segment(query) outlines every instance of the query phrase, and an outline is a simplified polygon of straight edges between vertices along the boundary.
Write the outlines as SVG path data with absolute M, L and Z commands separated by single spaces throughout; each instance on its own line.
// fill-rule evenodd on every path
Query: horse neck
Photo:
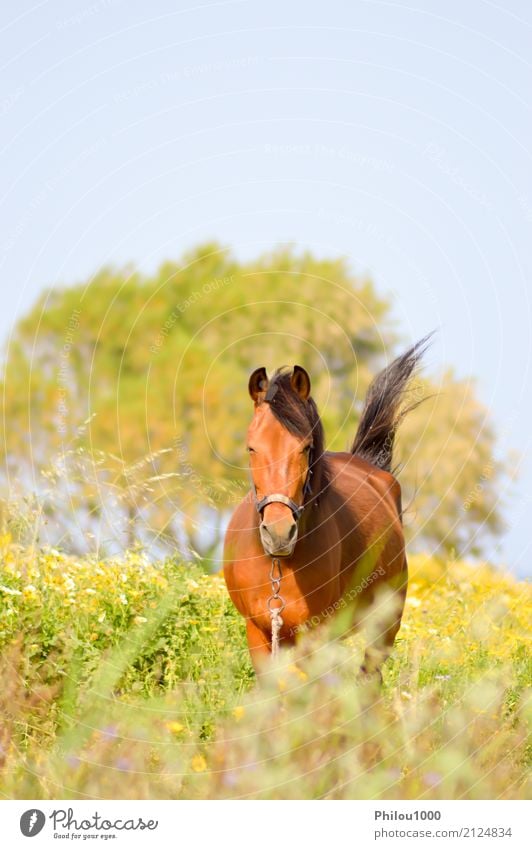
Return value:
M 306 535 L 311 534 L 320 525 L 323 518 L 324 508 L 324 504 L 326 497 L 326 492 L 317 498 L 311 496 L 301 516 L 300 523 L 300 531 Z

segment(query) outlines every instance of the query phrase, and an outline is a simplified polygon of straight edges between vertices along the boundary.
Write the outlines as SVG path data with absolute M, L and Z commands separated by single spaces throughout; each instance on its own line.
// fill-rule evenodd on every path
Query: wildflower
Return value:
M 207 763 L 203 755 L 198 754 L 193 757 L 191 761 L 191 766 L 193 771 L 198 773 L 203 772 L 207 769 Z
M 118 729 L 116 725 L 111 724 L 102 729 L 101 733 L 103 738 L 107 740 L 113 739 L 117 737 L 118 733 Z
M 332 686 L 335 687 L 339 685 L 341 681 L 340 677 L 337 674 L 329 672 L 321 676 L 321 680 L 328 686 Z
M 137 615 L 134 620 L 136 624 L 142 624 L 147 622 L 148 621 L 147 618 L 139 615 Z
M 179 734 L 185 730 L 185 726 L 181 723 L 177 721 L 173 721 L 166 723 L 166 728 L 174 734 Z
M 232 714 L 237 721 L 241 720 L 245 714 L 245 708 L 242 706 L 237 706 L 233 709 Z
M 289 668 L 289 671 L 297 676 L 301 681 L 305 681 L 308 680 L 308 675 L 296 665 L 292 664 Z
M 415 608 L 419 607 L 421 605 L 421 601 L 417 598 L 414 596 L 408 596 L 405 603 Z
M 2 585 L 0 585 L 0 591 L 4 592 L 5 594 L 14 596 L 18 596 L 22 595 L 21 591 Z
M 233 787 L 237 784 L 237 779 L 234 771 L 226 771 L 223 775 L 223 784 L 229 787 Z

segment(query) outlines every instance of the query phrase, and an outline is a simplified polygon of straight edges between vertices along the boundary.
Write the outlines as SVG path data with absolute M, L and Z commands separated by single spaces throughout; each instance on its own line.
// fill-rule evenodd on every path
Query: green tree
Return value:
M 203 553 L 219 544 L 225 518 L 247 486 L 244 447 L 245 431 L 251 412 L 246 386 L 252 368 L 300 363 L 309 370 L 332 450 L 344 449 L 351 443 L 368 383 L 399 343 L 391 318 L 390 302 L 378 295 L 370 279 L 355 277 L 344 259 L 321 259 L 283 249 L 240 264 L 229 251 L 214 243 L 200 246 L 175 263 L 165 262 L 154 275 L 141 275 L 133 269 L 103 269 L 91 280 L 45 293 L 19 325 L 5 357 L 2 442 L 7 480 L 44 498 L 49 536 L 72 548 L 116 546 L 131 545 L 136 538 L 169 549 L 189 546 Z M 496 494 L 505 467 L 493 461 L 494 435 L 470 386 L 447 373 L 441 388 L 425 380 L 423 390 L 435 396 L 403 422 L 398 448 L 406 503 L 413 494 L 416 514 L 409 528 L 413 545 L 461 549 L 470 538 L 478 539 L 479 550 L 487 532 L 498 533 L 501 523 Z

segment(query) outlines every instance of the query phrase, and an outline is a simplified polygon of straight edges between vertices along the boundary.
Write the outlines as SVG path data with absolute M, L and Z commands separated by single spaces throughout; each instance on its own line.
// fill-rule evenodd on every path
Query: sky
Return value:
M 355 272 L 370 275 L 380 293 L 393 297 L 393 314 L 405 342 L 439 329 L 426 366 L 433 376 L 451 365 L 459 376 L 472 376 L 499 435 L 498 452 L 517 451 L 522 457 L 518 481 L 502 495 L 509 530 L 492 556 L 520 574 L 529 574 L 532 463 L 527 458 L 530 439 L 532 179 L 530 165 L 532 8 L 526 2 L 436 1 L 291 3 L 274 0 L 204 3 L 126 0 L 15 2 L 3 2 L 0 23 L 0 139 L 2 175 L 0 190 L 1 339 L 6 346 L 14 323 L 45 289 L 86 279 L 103 265 L 133 263 L 148 272 L 203 240 L 217 239 L 245 260 L 285 242 L 324 256 L 346 256 Z

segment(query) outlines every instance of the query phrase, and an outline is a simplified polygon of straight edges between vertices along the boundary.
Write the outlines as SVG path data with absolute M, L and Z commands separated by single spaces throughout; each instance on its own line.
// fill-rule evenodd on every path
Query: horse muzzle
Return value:
M 293 552 L 297 541 L 298 533 L 297 523 L 294 521 L 286 528 L 281 528 L 279 523 L 266 524 L 263 520 L 259 527 L 259 532 L 262 545 L 266 554 L 270 556 L 290 556 Z

